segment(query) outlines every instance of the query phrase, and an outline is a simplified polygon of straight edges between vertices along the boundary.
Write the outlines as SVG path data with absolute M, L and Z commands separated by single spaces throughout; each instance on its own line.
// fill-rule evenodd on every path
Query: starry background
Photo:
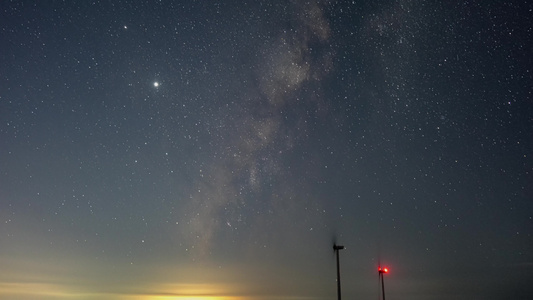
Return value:
M 1 1 L 0 17 L 0 297 L 8 299 L 336 299 L 334 240 L 347 247 L 341 253 L 343 298 L 377 299 L 379 295 L 377 265 L 386 263 L 392 270 L 385 280 L 387 299 L 532 299 L 533 270 L 533 5 L 528 1 L 272 1 Z

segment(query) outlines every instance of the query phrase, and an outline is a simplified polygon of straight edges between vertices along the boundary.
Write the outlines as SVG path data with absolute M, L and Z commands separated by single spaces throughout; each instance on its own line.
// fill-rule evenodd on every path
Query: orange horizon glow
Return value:
M 220 295 L 207 293 L 198 291 L 195 294 L 193 291 L 179 292 L 100 292 L 93 292 L 70 289 L 62 285 L 43 283 L 29 283 L 27 282 L 9 283 L 4 282 L 0 284 L 0 297 L 23 299 L 33 299 L 37 298 L 42 299 L 104 299 L 127 300 L 167 300 L 171 299 L 180 300 L 246 300 L 254 297 L 235 295 Z
M 263 300 L 290 299 L 316 299 L 311 293 L 296 295 L 285 284 L 274 281 L 264 282 L 250 275 L 244 276 L 243 267 L 238 265 L 220 267 L 208 264 L 152 266 L 139 266 L 130 267 L 127 272 L 118 272 L 114 268 L 96 264 L 90 265 L 82 260 L 68 259 L 50 264 L 31 258 L 22 260 L 3 260 L 0 256 L 0 263 L 4 268 L 5 272 L 0 275 L 0 299 L 7 299 L 28 300 L 32 299 L 49 300 L 55 299 L 114 300 Z M 265 274 L 277 274 L 280 270 L 261 267 Z M 94 279 L 90 274 L 102 274 L 100 278 Z
M 233 293 L 229 291 L 221 291 L 220 286 L 203 284 L 196 286 L 188 284 L 184 285 L 174 285 L 174 287 L 180 287 L 189 286 L 190 289 L 175 291 L 162 289 L 155 293 L 153 288 L 148 288 L 153 291 L 89 291 L 81 289 L 70 288 L 64 285 L 48 283 L 16 282 L 0 282 L 0 298 L 33 299 L 91 299 L 128 300 L 248 300 L 255 299 L 259 300 L 266 299 L 310 299 L 310 297 L 305 297 L 290 295 L 270 295 L 247 293 Z M 202 290 L 200 286 L 206 287 L 206 290 Z

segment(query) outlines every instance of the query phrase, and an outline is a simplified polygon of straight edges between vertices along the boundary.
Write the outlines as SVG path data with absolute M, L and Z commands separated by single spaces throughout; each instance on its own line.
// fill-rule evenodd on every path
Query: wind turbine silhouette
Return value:
M 381 240 L 378 244 L 378 270 L 379 280 L 378 285 L 381 285 L 381 292 L 382 300 L 385 300 L 384 277 L 384 274 L 388 273 L 390 268 L 382 266 L 381 261 Z
M 333 244 L 333 249 L 336 255 L 337 276 L 337 290 L 338 300 L 341 300 L 341 290 L 340 271 L 339 251 L 340 250 L 346 249 L 345 248 L 345 247 L 341 245 L 337 245 L 336 240 L 337 239 L 334 239 Z
M 383 267 L 379 266 L 378 269 L 379 278 L 381 282 L 382 298 L 382 300 L 385 300 L 385 296 L 384 281 L 384 274 L 388 273 L 389 271 L 390 270 L 386 267 Z

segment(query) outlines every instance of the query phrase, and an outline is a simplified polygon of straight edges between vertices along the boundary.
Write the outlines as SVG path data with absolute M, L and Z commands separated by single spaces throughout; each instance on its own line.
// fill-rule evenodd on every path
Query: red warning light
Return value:
M 386 267 L 384 268 L 378 267 L 378 273 L 388 273 L 389 271 L 390 270 Z

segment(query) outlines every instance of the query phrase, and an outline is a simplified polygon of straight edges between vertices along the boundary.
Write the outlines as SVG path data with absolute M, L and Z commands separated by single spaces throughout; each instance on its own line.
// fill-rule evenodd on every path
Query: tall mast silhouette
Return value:
M 381 268 L 383 267 L 379 266 L 378 269 L 379 278 L 381 282 L 382 298 L 382 300 L 385 300 L 385 296 L 384 281 L 384 274 L 389 272 L 389 270 L 387 267 Z
M 339 250 L 342 250 L 346 247 L 334 243 L 333 246 L 333 248 L 336 254 L 337 275 L 337 288 L 338 300 L 341 300 L 341 290 L 340 271 L 339 252 Z

